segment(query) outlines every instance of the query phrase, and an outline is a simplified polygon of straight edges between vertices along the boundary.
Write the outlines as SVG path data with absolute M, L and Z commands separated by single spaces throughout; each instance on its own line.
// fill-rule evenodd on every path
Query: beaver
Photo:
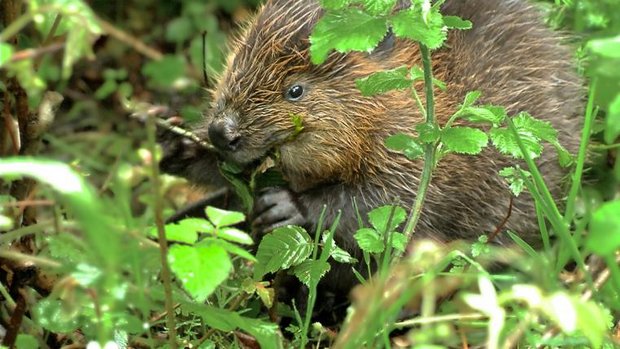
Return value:
M 311 64 L 309 52 L 311 31 L 323 13 L 317 0 L 267 0 L 235 44 L 224 71 L 212 92 L 212 108 L 195 131 L 212 142 L 223 160 L 243 166 L 254 164 L 277 147 L 280 168 L 289 186 L 265 189 L 257 195 L 253 225 L 263 232 L 288 224 L 302 225 L 312 232 L 325 204 L 327 227 L 341 211 L 341 217 L 335 238 L 337 243 L 358 258 L 361 254 L 353 235 L 358 228 L 358 213 L 363 218 L 373 208 L 398 201 L 403 207 L 411 207 L 415 199 L 423 165 L 423 160 L 411 160 L 383 145 L 386 137 L 399 133 L 411 133 L 414 126 L 424 122 L 424 117 L 407 91 L 395 91 L 372 97 L 363 97 L 354 81 L 375 72 L 405 66 L 422 65 L 418 45 L 389 33 L 373 52 L 331 53 L 324 64 Z M 510 115 L 525 111 L 540 119 L 550 122 L 558 132 L 559 141 L 572 153 L 577 149 L 584 98 L 582 83 L 576 71 L 570 49 L 562 44 L 563 37 L 546 27 L 538 10 L 526 0 L 447 0 L 442 6 L 442 13 L 461 17 L 474 23 L 471 30 L 450 32 L 445 47 L 432 52 L 434 76 L 446 83 L 446 91 L 436 91 L 435 101 L 437 121 L 443 125 L 457 108 L 469 90 L 482 91 L 481 103 L 504 106 Z M 511 205 L 511 213 L 504 227 L 517 233 L 528 242 L 536 244 L 539 234 L 533 199 L 525 193 L 514 198 L 498 171 L 515 163 L 494 149 L 488 148 L 476 156 L 450 154 L 441 159 L 435 169 L 414 238 L 429 238 L 443 242 L 459 239 L 472 239 L 495 230 L 505 218 Z M 208 182 L 214 175 L 214 156 L 187 144 L 168 153 L 165 159 L 169 171 L 182 174 L 198 182 Z M 547 146 L 537 163 L 554 197 L 561 199 L 563 178 L 568 172 L 559 166 L 556 151 Z M 346 294 L 357 282 L 349 267 L 333 267 L 321 285 L 335 293 Z M 298 115 L 304 122 L 300 134 L 291 115 Z M 499 236 L 497 242 L 506 242 L 507 238 Z M 401 1 L 397 6 L 407 6 L 407 2 Z

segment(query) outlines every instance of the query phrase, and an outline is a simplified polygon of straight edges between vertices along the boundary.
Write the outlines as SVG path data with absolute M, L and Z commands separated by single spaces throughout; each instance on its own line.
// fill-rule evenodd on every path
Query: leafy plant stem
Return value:
M 589 96 L 586 111 L 585 118 L 577 160 L 575 171 L 573 175 L 570 189 L 567 201 L 566 202 L 566 208 L 564 216 L 564 222 L 569 223 L 573 217 L 575 209 L 576 198 L 581 186 L 581 182 L 588 144 L 591 134 L 591 130 L 594 117 L 594 99 L 596 91 L 597 82 L 596 79 L 592 81 L 589 92 Z
M 424 154 L 424 165 L 423 170 L 418 188 L 418 192 L 413 206 L 411 216 L 407 223 L 404 232 L 408 240 L 414 231 L 418 223 L 421 213 L 424 201 L 430 182 L 435 162 L 435 155 L 437 146 L 436 142 L 425 145 Z M 420 43 L 420 49 L 423 65 L 426 94 L 426 124 L 435 126 L 434 105 L 433 82 L 431 60 L 430 50 L 424 45 Z
M 153 206 L 158 238 L 162 269 L 162 280 L 164 285 L 166 317 L 166 321 L 168 329 L 168 340 L 171 349 L 177 349 L 176 337 L 175 316 L 172 291 L 172 283 L 170 267 L 167 260 L 168 248 L 165 233 L 163 214 L 163 203 L 160 194 L 160 188 L 161 186 L 159 174 L 159 165 L 156 159 L 157 150 L 155 137 L 156 131 L 156 125 L 153 118 L 148 118 L 147 123 L 148 147 L 152 154 L 151 165 L 151 174 L 153 198 Z

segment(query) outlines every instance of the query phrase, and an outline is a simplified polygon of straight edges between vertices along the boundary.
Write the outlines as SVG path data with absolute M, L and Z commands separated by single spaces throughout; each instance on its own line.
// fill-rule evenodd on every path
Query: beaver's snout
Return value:
M 238 147 L 241 140 L 241 136 L 239 132 L 237 123 L 233 118 L 227 117 L 222 117 L 214 120 L 208 127 L 208 135 L 213 145 L 219 150 L 225 152 L 234 152 Z

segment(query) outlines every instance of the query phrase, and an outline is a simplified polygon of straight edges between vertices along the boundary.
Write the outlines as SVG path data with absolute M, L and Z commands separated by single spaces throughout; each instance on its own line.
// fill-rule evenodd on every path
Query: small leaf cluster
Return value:
M 385 36 L 389 27 L 397 37 L 410 39 L 421 43 L 432 49 L 441 47 L 447 37 L 447 30 L 451 28 L 458 29 L 469 29 L 472 23 L 456 17 L 442 16 L 439 10 L 442 1 L 432 3 L 428 0 L 413 0 L 410 7 L 395 11 L 398 0 L 321 0 L 321 5 L 325 10 L 325 14 L 316 24 L 310 37 L 311 46 L 310 51 L 312 63 L 319 64 L 324 62 L 332 50 L 342 53 L 353 51 L 370 51 L 376 47 Z

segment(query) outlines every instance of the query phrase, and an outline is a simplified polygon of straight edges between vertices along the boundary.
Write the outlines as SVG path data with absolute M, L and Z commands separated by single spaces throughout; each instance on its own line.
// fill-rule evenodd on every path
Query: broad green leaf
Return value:
M 353 263 L 357 262 L 357 259 L 353 258 L 347 251 L 341 248 L 334 243 L 336 242 L 332 240 L 330 255 L 333 259 L 340 263 Z M 328 234 L 324 233 L 321 238 L 321 240 L 324 246 L 326 245 L 327 241 Z
M 175 241 L 190 244 L 197 242 L 199 232 L 206 233 L 213 233 L 214 228 L 213 225 L 204 219 L 196 218 L 187 218 L 175 223 L 166 224 L 165 229 L 166 239 L 169 241 Z M 148 233 L 150 237 L 158 238 L 157 227 L 152 227 Z
M 165 88 L 170 88 L 180 79 L 184 77 L 185 73 L 186 62 L 182 56 L 176 55 L 167 55 L 160 60 L 147 62 L 142 69 L 142 73 L 149 79 L 149 83 L 151 86 Z
M 486 147 L 488 143 L 488 137 L 484 132 L 478 129 L 467 127 L 452 127 L 442 130 L 441 139 L 442 143 L 445 145 L 447 150 L 453 152 L 474 155 L 480 153 L 484 147 Z
M 12 46 L 6 43 L 2 42 L 0 42 L 0 67 L 1 67 L 6 64 L 9 60 L 13 52 L 13 50 Z
M 465 20 L 459 17 L 455 16 L 444 16 L 443 19 L 445 26 L 451 29 L 457 29 L 462 30 L 471 29 L 472 27 L 472 22 L 468 20 Z
M 392 232 L 392 237 L 391 235 L 392 241 L 392 247 L 397 250 L 401 252 L 403 252 L 406 250 L 407 244 L 408 243 L 407 238 L 404 234 L 395 232 Z
M 266 274 L 291 267 L 299 264 L 306 260 L 311 254 L 314 246 L 312 239 L 303 228 L 296 226 L 285 226 L 274 230 L 274 231 L 264 236 L 258 248 L 256 256 L 259 262 L 255 265 L 254 274 L 254 278 L 258 279 Z
M 33 335 L 22 334 L 18 334 L 15 344 L 15 348 L 20 349 L 33 349 L 38 348 L 40 347 L 36 337 L 32 336 Z
M 383 252 L 384 248 L 384 242 L 382 238 L 374 229 L 368 228 L 362 228 L 357 231 L 354 236 L 360 248 L 364 251 L 370 253 L 379 253 Z
M 335 50 L 339 52 L 344 53 L 354 50 L 359 51 L 368 51 L 375 47 L 383 38 L 387 30 L 387 26 L 384 19 L 375 17 L 357 8 L 349 8 L 336 12 L 327 12 L 319 21 L 314 28 L 310 38 L 311 45 L 310 50 L 312 64 L 322 64 L 327 58 L 330 51 Z
M 404 66 L 392 70 L 376 72 L 364 78 L 356 80 L 356 86 L 364 96 L 372 96 L 394 90 L 403 90 L 412 86 L 412 82 L 408 77 L 408 68 Z
M 466 95 L 463 102 L 462 107 L 469 107 L 473 105 L 480 98 L 482 94 L 480 91 L 471 91 L 466 94 Z
M 232 264 L 229 256 L 225 249 L 220 246 L 214 244 L 205 247 L 176 245 L 171 246 L 168 255 L 168 260 L 170 267 L 192 298 L 199 302 L 204 302 L 219 285 L 227 279 L 232 268 Z
M 605 121 L 604 139 L 607 144 L 613 144 L 620 134 L 620 93 L 611 103 L 608 109 L 608 112 Z
M 338 10 L 343 8 L 348 5 L 351 1 L 352 0 L 320 0 L 321 7 L 325 9 L 332 10 Z
M 180 43 L 185 41 L 191 38 L 195 33 L 195 28 L 193 27 L 191 19 L 188 17 L 184 16 L 182 17 L 178 17 L 170 21 L 166 27 L 165 37 L 168 41 L 176 43 Z
M 415 138 L 406 134 L 400 133 L 388 137 L 385 141 L 386 148 L 396 151 L 402 152 L 408 159 L 412 160 L 416 159 L 420 157 L 424 154 L 424 150 L 421 145 L 417 142 Z
M 368 213 L 369 221 L 374 228 L 379 234 L 383 234 L 387 232 L 395 230 L 401 223 L 405 221 L 406 217 L 406 211 L 401 207 L 396 206 L 386 205 L 374 209 Z
M 225 227 L 217 230 L 215 235 L 220 238 L 241 244 L 251 245 L 253 242 L 252 238 L 246 233 L 238 229 L 229 227 Z
M 508 128 L 492 128 L 489 133 L 491 140 L 496 148 L 502 153 L 510 155 L 516 158 L 523 158 L 523 156 L 513 133 Z M 525 132 L 524 133 L 518 132 L 524 144 L 526 149 L 531 157 L 535 158 L 539 157 L 542 152 L 543 147 L 540 143 L 540 140 L 529 133 Z
M 620 59 L 620 35 L 614 37 L 608 38 L 598 39 L 589 41 L 587 46 L 589 50 L 595 54 L 610 59 Z
M 319 280 L 330 270 L 330 264 L 326 262 L 319 260 L 306 260 L 293 268 L 293 274 L 304 284 L 309 287 L 318 284 Z
M 425 123 L 422 123 L 415 126 L 415 129 L 418 133 L 418 140 L 423 143 L 434 143 L 439 140 L 441 134 L 439 129 L 437 125 Z
M 523 133 L 529 133 L 542 140 L 549 142 L 557 142 L 557 132 L 549 122 L 547 121 L 537 119 L 525 112 L 521 112 L 515 117 L 513 119 L 514 124 L 520 134 Z
M 507 116 L 505 108 L 497 106 L 465 106 L 459 113 L 463 119 L 473 122 L 491 123 L 494 126 L 499 126 L 504 120 Z M 474 97 L 476 96 L 468 96 L 469 97 Z M 465 104 L 467 101 L 463 103 Z
M 590 221 L 589 232 L 587 236 L 586 245 L 589 250 L 602 256 L 606 256 L 613 255 L 620 247 L 620 200 L 610 201 L 605 203 L 595 210 Z
M 239 212 L 222 210 L 211 206 L 208 206 L 206 209 L 207 216 L 212 223 L 217 227 L 221 227 L 234 225 L 242 222 L 245 220 L 245 216 L 243 213 Z
M 33 318 L 40 326 L 50 331 L 57 333 L 70 333 L 75 330 L 81 325 L 78 312 L 69 312 L 64 303 L 61 301 L 53 299 L 44 299 L 37 302 L 33 309 Z
M 238 256 L 250 261 L 255 262 L 258 260 L 246 249 L 234 244 L 222 239 L 216 238 L 205 238 L 199 242 L 195 245 L 196 247 L 207 246 L 214 244 L 220 246 L 230 253 Z
M 363 0 L 364 5 L 367 11 L 371 14 L 376 16 L 381 15 L 386 15 L 390 13 L 395 5 L 397 0 Z
M 407 38 L 421 43 L 432 49 L 440 48 L 447 37 L 447 33 L 441 15 L 435 10 L 431 11 L 426 21 L 424 20 L 422 11 L 419 5 L 415 7 L 401 11 L 391 18 L 391 23 L 393 31 L 398 37 Z

